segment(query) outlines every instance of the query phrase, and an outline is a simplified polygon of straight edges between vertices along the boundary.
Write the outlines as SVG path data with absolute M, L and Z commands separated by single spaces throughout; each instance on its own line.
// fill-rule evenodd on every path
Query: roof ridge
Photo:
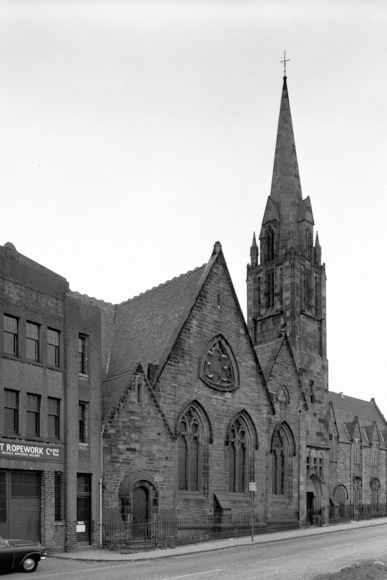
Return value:
M 80 293 L 80 292 L 70 289 L 69 292 L 74 298 L 80 299 L 85 298 L 91 301 L 96 302 L 107 304 L 107 305 L 116 306 L 116 304 L 95 297 Z
M 370 401 L 347 395 L 343 392 L 337 392 L 339 393 L 330 390 L 330 391 L 327 392 L 331 394 L 340 396 L 341 398 L 350 399 L 354 399 L 354 400 L 363 402 L 368 404 L 372 404 L 372 403 L 371 399 Z
M 200 266 L 199 266 L 180 275 L 175 277 L 149 289 L 122 302 L 117 304 L 117 306 L 120 306 L 128 303 L 138 298 L 150 293 L 179 279 L 181 279 L 188 275 L 198 271 L 199 270 L 205 267 L 208 264 L 204 264 Z

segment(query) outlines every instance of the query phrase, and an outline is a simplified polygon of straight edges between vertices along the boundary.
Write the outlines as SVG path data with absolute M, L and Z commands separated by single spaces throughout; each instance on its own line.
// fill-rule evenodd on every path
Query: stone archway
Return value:
M 129 524 L 133 529 L 133 537 L 139 538 L 152 535 L 152 523 L 156 520 L 159 500 L 158 486 L 152 476 L 144 472 L 136 472 L 136 473 L 126 476 L 121 483 L 119 491 L 119 496 L 121 511 L 121 517 L 124 524 Z
M 307 523 L 313 525 L 317 524 L 318 526 L 321 522 L 321 499 L 322 493 L 321 484 L 315 474 L 311 474 L 307 479 L 306 492 L 306 505 Z

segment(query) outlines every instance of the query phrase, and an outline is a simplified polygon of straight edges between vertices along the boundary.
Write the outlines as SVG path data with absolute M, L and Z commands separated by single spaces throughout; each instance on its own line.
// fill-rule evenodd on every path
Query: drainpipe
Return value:
M 100 451 L 100 458 L 101 476 L 99 480 L 99 540 L 100 548 L 102 548 L 103 539 L 102 532 L 102 494 L 103 472 L 103 442 L 104 424 L 102 424 L 101 432 Z

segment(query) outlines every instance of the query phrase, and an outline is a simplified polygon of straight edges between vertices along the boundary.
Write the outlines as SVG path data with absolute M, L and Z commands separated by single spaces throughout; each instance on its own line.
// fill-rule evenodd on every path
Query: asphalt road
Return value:
M 139 562 L 85 562 L 52 558 L 40 563 L 38 570 L 32 575 L 31 580 L 47 579 L 62 580 L 223 580 L 309 580 L 319 573 L 339 571 L 343 566 L 365 559 L 387 560 L 387 524 L 303 538 L 297 538 L 274 542 L 265 545 L 255 544 L 211 552 Z M 18 572 L 2 574 L 0 578 L 25 579 L 25 574 Z

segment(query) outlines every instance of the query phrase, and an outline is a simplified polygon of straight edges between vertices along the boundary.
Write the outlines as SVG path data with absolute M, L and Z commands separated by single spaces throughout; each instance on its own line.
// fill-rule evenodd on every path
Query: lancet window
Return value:
M 274 260 L 275 254 L 275 238 L 273 229 L 270 227 L 267 228 L 266 237 L 267 261 L 270 261 Z
M 272 456 L 272 492 L 276 495 L 286 495 L 290 496 L 291 492 L 292 458 L 294 451 L 294 443 L 293 436 L 290 430 L 285 424 L 281 424 L 277 429 L 273 435 L 271 452 Z
M 232 492 L 242 493 L 246 491 L 246 487 L 248 464 L 249 449 L 250 443 L 248 430 L 242 418 L 238 417 L 233 423 L 229 430 L 228 436 L 229 470 L 229 491 Z
M 203 431 L 199 417 L 193 407 L 189 407 L 180 419 L 178 427 L 178 470 L 179 490 L 197 491 L 201 488 L 202 455 Z

